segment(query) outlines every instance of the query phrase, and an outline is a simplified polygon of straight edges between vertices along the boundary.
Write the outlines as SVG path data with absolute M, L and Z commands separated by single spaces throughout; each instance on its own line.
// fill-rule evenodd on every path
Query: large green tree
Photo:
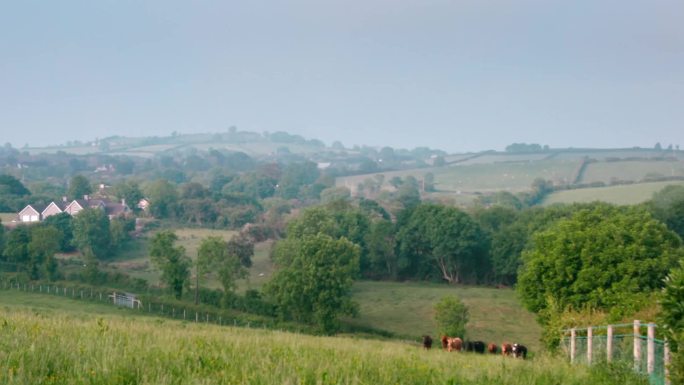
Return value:
M 69 183 L 68 194 L 72 199 L 82 199 L 86 195 L 91 194 L 93 190 L 89 180 L 84 176 L 79 174 L 72 177 Z
M 73 221 L 73 227 L 74 243 L 78 249 L 82 253 L 87 256 L 91 255 L 100 260 L 105 259 L 111 255 L 111 242 L 110 223 L 109 219 L 103 210 L 96 208 L 87 208 L 75 215 Z
M 35 226 L 31 228 L 31 239 L 28 245 L 29 259 L 29 274 L 32 279 L 38 279 L 42 277 L 46 277 L 51 280 L 57 279 L 57 262 L 54 256 L 59 249 L 60 245 L 60 240 L 61 234 L 59 230 L 53 226 L 47 225 L 41 226 Z
M 323 332 L 332 333 L 339 330 L 339 316 L 355 314 L 357 307 L 351 299 L 351 289 L 354 277 L 358 275 L 360 248 L 344 238 L 337 239 L 325 234 L 319 233 L 315 235 L 305 235 L 299 238 L 288 238 L 276 244 L 273 255 L 279 269 L 264 289 L 277 306 L 281 315 L 298 321 L 316 324 Z
M 668 339 L 673 353 L 673 357 L 670 368 L 671 380 L 673 384 L 679 384 L 684 383 L 684 350 L 683 346 L 684 342 L 684 259 L 677 268 L 673 269 L 666 279 L 660 302 L 661 306 L 661 311 L 658 322 L 661 329 L 665 331 L 665 335 Z
M 29 258 L 28 245 L 30 241 L 30 228 L 24 225 L 20 225 L 10 231 L 7 235 L 5 243 L 4 256 L 7 262 L 14 264 L 16 268 L 23 269 L 28 262 Z
M 628 312 L 641 304 L 644 294 L 662 287 L 664 278 L 677 261 L 681 253 L 679 237 L 643 209 L 632 207 L 618 207 L 606 204 L 601 204 L 578 210 L 570 218 L 562 219 L 534 236 L 532 247 L 523 252 L 524 265 L 518 279 L 518 288 L 524 304 L 532 312 L 540 312 L 551 306 L 560 309 L 572 308 L 578 310 L 588 308 L 620 311 L 624 309 Z
M 183 290 L 189 278 L 191 261 L 185 254 L 185 248 L 181 246 L 173 246 L 178 239 L 175 233 L 168 231 L 161 231 L 154 236 L 151 242 L 150 251 L 150 256 L 153 263 L 162 273 L 161 280 L 168 285 L 174 295 L 179 300 L 182 296 Z
M 60 233 L 60 245 L 59 250 L 63 252 L 69 252 L 74 250 L 73 237 L 74 239 L 73 230 L 73 217 L 69 214 L 64 212 L 47 217 L 43 222 L 44 224 L 55 227 Z
M 487 253 L 488 239 L 478 224 L 467 214 L 459 209 L 433 204 L 422 204 L 413 210 L 406 224 L 401 227 L 397 238 L 402 256 L 401 262 L 404 266 L 404 270 L 411 269 L 408 273 L 426 274 L 433 277 L 438 273 L 439 277 L 450 283 L 460 283 L 464 281 L 475 281 L 489 270 L 489 262 Z
M 145 192 L 150 201 L 150 213 L 157 218 L 164 218 L 173 217 L 176 213 L 178 202 L 178 194 L 175 186 L 165 179 L 159 179 L 146 186 Z
M 28 196 L 32 193 L 17 179 L 11 175 L 3 174 L 0 177 L 0 211 L 5 212 L 16 212 L 26 205 Z
M 652 199 L 648 204 L 648 206 L 655 217 L 667 224 L 670 229 L 674 231 L 682 238 L 684 238 L 684 186 L 678 185 L 671 185 L 654 194 Z
M 251 266 L 251 258 L 254 252 L 253 244 L 244 238 L 239 236 L 235 237 L 228 242 L 219 237 L 210 236 L 202 240 L 198 250 L 197 267 L 198 280 L 213 272 L 217 274 L 225 293 L 234 291 L 238 279 L 246 277 L 248 272 L 246 267 Z M 199 280 L 197 284 L 199 287 Z

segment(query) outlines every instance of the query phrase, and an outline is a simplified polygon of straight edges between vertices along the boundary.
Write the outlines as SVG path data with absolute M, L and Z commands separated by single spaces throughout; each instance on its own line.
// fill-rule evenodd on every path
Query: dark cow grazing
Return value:
M 477 353 L 484 354 L 486 346 L 484 342 L 480 341 L 473 341 L 472 343 L 472 347 L 473 351 Z
M 448 338 L 448 346 L 447 350 L 450 352 L 455 351 L 460 351 L 462 350 L 463 342 L 460 338 L 456 337 L 452 338 Z
M 487 347 L 487 351 L 492 354 L 496 354 L 498 350 L 497 345 L 493 343 L 489 343 Z
M 422 344 L 423 342 L 423 348 L 427 349 L 431 349 L 433 341 L 431 337 L 429 335 L 425 335 L 424 334 Z
M 512 345 L 508 343 L 503 343 L 501 346 L 501 352 L 503 356 L 510 356 L 512 353 Z
M 515 358 L 521 358 L 525 359 L 527 354 L 527 348 L 523 345 L 522 345 L 515 343 L 512 347 L 512 352 Z
M 448 337 L 444 335 L 444 336 L 441 337 L 441 341 L 442 347 L 444 350 L 448 350 L 449 342 L 449 337 Z
M 484 342 L 480 341 L 468 341 L 464 342 L 464 350 L 468 352 L 474 352 L 483 354 L 485 351 L 486 346 Z

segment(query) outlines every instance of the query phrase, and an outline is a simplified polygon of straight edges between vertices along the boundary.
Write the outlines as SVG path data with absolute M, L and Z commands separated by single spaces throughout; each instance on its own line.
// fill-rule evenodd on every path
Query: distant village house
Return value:
M 87 195 L 80 199 L 76 199 L 70 202 L 64 197 L 61 202 L 52 202 L 48 205 L 30 204 L 18 213 L 16 221 L 26 223 L 35 222 L 39 222 L 53 215 L 64 213 L 74 216 L 84 209 L 89 208 L 101 209 L 107 214 L 110 219 L 118 217 L 124 217 L 130 215 L 131 211 L 129 207 L 123 199 L 121 202 L 114 202 L 103 198 L 93 199 Z M 148 200 L 144 199 L 138 203 L 138 207 L 146 208 L 150 205 Z M 144 205 L 141 203 L 145 201 Z

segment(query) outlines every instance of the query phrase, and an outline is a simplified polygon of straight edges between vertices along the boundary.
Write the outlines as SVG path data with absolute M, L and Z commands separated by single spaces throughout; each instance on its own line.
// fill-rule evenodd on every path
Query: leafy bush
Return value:
M 435 319 L 438 325 L 440 334 L 450 336 L 464 338 L 466 333 L 466 325 L 468 322 L 469 314 L 467 308 L 459 298 L 455 296 L 449 296 L 447 297 L 443 297 L 435 306 Z

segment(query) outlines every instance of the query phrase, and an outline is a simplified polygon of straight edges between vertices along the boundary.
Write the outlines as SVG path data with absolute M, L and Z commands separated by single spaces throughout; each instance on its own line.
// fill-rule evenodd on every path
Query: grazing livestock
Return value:
M 452 338 L 448 338 L 448 346 L 447 350 L 450 352 L 455 351 L 461 351 L 462 349 L 463 342 L 460 338 L 456 337 Z
M 464 344 L 464 350 L 470 352 L 474 352 L 483 354 L 485 352 L 485 348 L 486 346 L 484 342 L 480 341 L 466 341 Z
M 521 358 L 525 359 L 527 354 L 527 348 L 523 345 L 521 345 L 516 343 L 512 345 L 512 350 L 514 357 L 519 358 Z
M 445 350 L 448 350 L 449 342 L 449 337 L 448 337 L 445 335 L 441 337 L 442 348 Z
M 496 354 L 498 349 L 496 344 L 492 343 L 489 343 L 487 347 L 487 351 L 492 354 Z
M 429 335 L 425 335 L 424 334 L 422 344 L 423 342 L 423 348 L 426 349 L 431 349 L 433 341 L 432 339 Z
M 512 345 L 508 343 L 503 343 L 501 346 L 501 352 L 503 356 L 510 356 L 512 353 Z

